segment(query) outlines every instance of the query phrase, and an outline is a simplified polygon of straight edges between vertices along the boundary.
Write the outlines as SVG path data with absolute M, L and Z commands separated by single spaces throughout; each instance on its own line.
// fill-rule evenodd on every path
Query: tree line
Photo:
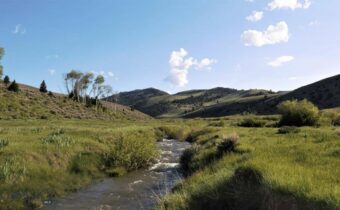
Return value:
M 99 99 L 110 96 L 113 92 L 111 85 L 105 85 L 105 79 L 103 75 L 99 75 L 95 76 L 94 74 L 90 72 L 85 73 L 76 70 L 72 70 L 65 75 L 64 74 L 65 87 L 67 91 L 69 97 L 78 102 L 83 103 L 87 105 L 92 105 L 99 106 Z
M 112 87 L 109 85 L 105 85 L 105 77 L 102 75 L 95 75 L 90 72 L 84 73 L 80 71 L 74 70 L 69 71 L 71 72 L 66 73 L 63 77 L 65 83 L 65 87 L 67 94 L 69 98 L 80 103 L 83 103 L 88 106 L 96 106 L 97 109 L 100 105 L 100 99 L 112 95 L 113 93 Z M 20 91 L 19 86 L 15 80 L 11 81 L 8 75 L 6 75 L 3 80 L 6 88 L 10 91 L 16 92 Z M 48 91 L 46 82 L 43 80 L 40 85 L 39 91 L 43 93 L 48 93 L 48 95 L 53 96 L 53 92 Z M 0 61 L 3 57 L 5 53 L 5 49 L 0 47 Z M 3 67 L 0 62 L 0 79 L 1 81 L 3 77 Z

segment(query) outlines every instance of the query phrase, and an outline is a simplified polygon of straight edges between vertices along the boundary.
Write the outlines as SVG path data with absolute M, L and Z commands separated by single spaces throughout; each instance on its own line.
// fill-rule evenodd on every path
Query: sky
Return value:
M 251 89 L 292 90 L 299 87 L 340 73 L 340 0 L 151 0 L 0 0 L 0 46 L 5 48 L 6 53 L 1 62 L 4 67 L 4 73 L 20 83 L 37 86 L 45 79 L 50 91 L 65 92 L 63 75 L 72 69 L 104 75 L 107 83 L 116 91 L 125 91 L 153 87 L 172 93 L 186 90 L 219 87 L 227 87 L 241 89 Z

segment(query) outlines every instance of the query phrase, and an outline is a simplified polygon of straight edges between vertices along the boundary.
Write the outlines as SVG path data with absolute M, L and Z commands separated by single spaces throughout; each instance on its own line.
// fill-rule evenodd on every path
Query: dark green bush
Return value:
M 9 76 L 6 75 L 4 78 L 4 83 L 6 86 L 10 84 L 10 80 Z
M 298 133 L 300 131 L 299 128 L 298 128 L 294 126 L 282 126 L 284 127 L 280 127 L 278 130 L 278 133 L 281 134 L 296 133 Z
M 300 101 L 294 100 L 290 101 L 286 101 L 282 103 L 278 106 L 278 110 L 281 115 L 282 115 L 279 124 L 282 126 L 314 126 L 318 124 L 319 118 L 319 109 L 312 103 L 305 99 L 305 100 Z
M 19 91 L 19 87 L 15 80 L 10 84 L 10 87 L 9 85 L 8 90 L 14 92 L 18 92 Z
M 222 141 L 217 145 L 217 150 L 220 155 L 226 153 L 232 152 L 236 150 L 235 149 L 239 140 L 239 137 L 237 133 L 233 133 L 229 135 L 223 137 Z
M 239 121 L 238 126 L 243 127 L 264 127 L 266 123 L 266 121 L 260 119 L 256 119 L 256 117 L 252 116 L 251 116 L 244 118 L 240 123 Z

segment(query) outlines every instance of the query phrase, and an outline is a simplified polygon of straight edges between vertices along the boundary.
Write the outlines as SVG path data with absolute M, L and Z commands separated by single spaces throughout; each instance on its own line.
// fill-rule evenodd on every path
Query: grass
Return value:
M 172 193 L 164 197 L 157 209 L 266 209 L 340 209 L 340 173 L 339 169 L 340 161 L 340 137 L 336 128 L 331 126 L 313 127 L 302 127 L 299 132 L 289 132 L 285 134 L 278 134 L 278 128 L 265 127 L 261 128 L 246 128 L 237 126 L 236 122 L 243 119 L 239 115 L 224 120 L 225 127 L 213 127 L 208 125 L 216 119 L 207 120 L 206 127 L 192 134 L 194 143 L 192 148 L 186 151 L 182 157 L 181 164 L 183 168 L 187 173 L 187 179 L 177 185 Z M 232 134 L 237 133 L 240 138 L 234 152 L 227 153 L 223 156 L 219 155 L 218 147 L 224 135 Z
M 95 179 L 111 176 L 121 176 L 130 171 L 145 167 L 152 163 L 158 155 L 156 141 L 164 137 L 190 141 L 194 144 L 184 153 L 181 159 L 181 165 L 185 172 L 186 178 L 175 187 L 172 192 L 164 197 L 158 207 L 160 209 L 303 209 L 340 209 L 340 203 L 340 145 L 339 128 L 324 123 L 319 127 L 301 127 L 298 132 L 280 132 L 276 126 L 254 127 L 240 127 L 239 123 L 249 116 L 237 116 L 218 118 L 183 120 L 179 119 L 147 120 L 143 121 L 119 120 L 114 121 L 98 120 L 0 120 L 0 209 L 33 209 L 41 207 L 44 200 L 66 195 L 90 183 Z M 267 124 L 277 124 L 279 116 L 255 116 L 257 120 L 263 121 Z
M 155 144 L 160 134 L 155 130 L 156 124 L 148 120 L 149 126 L 142 122 L 121 121 L 119 122 L 92 120 L 83 121 L 79 120 L 35 120 L 25 121 L 16 121 L 0 121 L 0 142 L 1 146 L 0 153 L 0 209 L 16 209 L 37 208 L 41 206 L 44 200 L 64 195 L 90 183 L 92 180 L 106 176 L 116 176 L 121 175 L 129 171 L 144 167 L 152 163 L 159 154 Z
M 59 120 L 0 120 L 0 209 L 34 209 L 42 207 L 44 201 L 57 197 L 66 195 L 90 183 L 95 179 L 106 177 L 121 176 L 130 171 L 146 167 L 153 163 L 158 156 L 159 152 L 156 146 L 156 142 L 166 136 L 185 140 L 190 132 L 192 125 L 198 126 L 205 123 L 198 120 L 193 121 L 173 120 L 158 121 L 149 119 L 145 121 L 118 120 L 114 121 L 96 120 Z

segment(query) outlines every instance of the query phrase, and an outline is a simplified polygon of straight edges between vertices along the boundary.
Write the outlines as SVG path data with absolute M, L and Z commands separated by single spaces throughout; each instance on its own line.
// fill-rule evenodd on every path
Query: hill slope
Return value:
M 142 119 L 150 118 L 142 112 L 132 110 L 128 107 L 110 102 L 102 102 L 104 109 L 96 110 L 94 107 L 90 108 L 81 103 L 78 103 L 61 94 L 56 93 L 52 96 L 42 93 L 36 88 L 20 84 L 20 91 L 17 93 L 8 91 L 2 82 L 0 82 L 0 119 L 60 119 L 64 118 L 79 119 Z
M 253 90 L 239 90 L 219 87 L 207 90 L 193 90 L 182 92 L 172 95 L 156 89 L 151 89 L 137 90 L 129 92 L 124 92 L 107 99 L 118 98 L 118 103 L 129 106 L 155 117 L 215 117 L 246 112 L 254 112 L 262 114 L 270 114 L 276 112 L 276 106 L 283 101 L 290 99 L 302 99 L 306 98 L 314 103 L 322 109 L 336 107 L 340 107 L 340 75 L 331 77 L 289 92 L 276 92 L 265 90 L 251 89 Z

